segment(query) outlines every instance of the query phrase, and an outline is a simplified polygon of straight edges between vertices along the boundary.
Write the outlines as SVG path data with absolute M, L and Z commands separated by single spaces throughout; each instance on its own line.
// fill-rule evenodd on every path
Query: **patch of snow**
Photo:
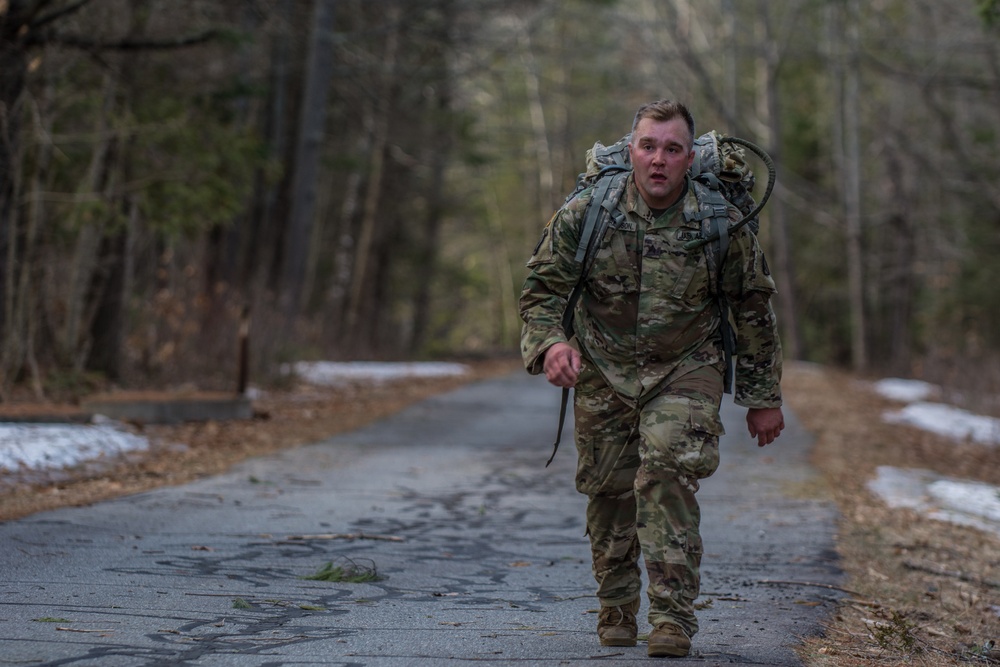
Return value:
M 1000 524 L 1000 487 L 978 482 L 958 481 L 947 479 L 942 479 L 929 484 L 928 493 L 943 506 L 951 510 L 972 514 Z
M 872 385 L 877 393 L 889 399 L 907 403 L 925 400 L 939 393 L 939 389 L 934 385 L 923 381 L 892 378 L 887 378 L 876 382 Z
M 914 510 L 932 519 L 968 526 L 1000 536 L 1000 487 L 974 482 L 943 477 L 931 471 L 918 469 L 902 469 L 889 466 L 879 466 L 876 479 L 868 481 L 868 489 L 892 508 L 905 508 Z
M 926 488 L 929 483 L 937 479 L 937 475 L 931 471 L 915 469 L 904 470 L 888 466 L 879 466 L 877 470 L 877 476 L 874 480 L 870 480 L 867 485 L 870 491 L 879 497 L 891 508 L 921 509 L 926 503 Z
M 876 479 L 869 481 L 868 488 L 889 506 L 912 509 L 930 518 L 973 527 L 1000 535 L 1000 487 L 971 481 L 945 478 L 927 470 L 906 470 L 885 466 L 879 468 Z M 1000 445 L 1000 419 L 979 415 L 942 403 L 931 402 L 926 399 L 942 395 L 939 387 L 919 381 L 894 379 L 885 379 L 874 383 L 874 390 L 887 398 L 909 403 L 901 409 L 884 413 L 883 420 L 891 424 L 904 424 L 918 428 L 961 442 L 973 442 L 988 446 Z
M 99 420 L 93 425 L 59 424 L 0 423 L 0 471 L 14 472 L 25 469 L 33 470 L 69 468 L 85 461 L 118 455 L 127 452 L 148 449 L 149 443 L 147 439 L 128 432 L 111 420 Z
M 0 474 L 13 473 L 26 470 L 58 470 L 72 467 L 81 463 L 149 448 L 148 439 L 129 433 L 120 423 L 98 416 L 93 424 L 0 423 Z M 462 375 L 470 371 L 464 364 L 428 362 L 404 363 L 355 362 L 344 363 L 320 362 L 293 364 L 294 372 L 307 381 L 318 385 L 334 385 L 351 381 L 383 382 L 402 377 L 437 377 Z
M 442 362 L 362 362 L 299 362 L 283 368 L 285 372 L 294 372 L 297 376 L 310 383 L 323 386 L 336 386 L 352 381 L 364 380 L 378 383 L 405 377 L 443 377 L 464 375 L 470 371 L 465 364 Z
M 889 423 L 906 424 L 961 441 L 968 440 L 987 445 L 995 445 L 1000 443 L 1000 420 L 993 418 L 974 414 L 945 404 L 924 402 L 918 402 L 905 406 L 902 410 L 886 413 L 882 418 Z

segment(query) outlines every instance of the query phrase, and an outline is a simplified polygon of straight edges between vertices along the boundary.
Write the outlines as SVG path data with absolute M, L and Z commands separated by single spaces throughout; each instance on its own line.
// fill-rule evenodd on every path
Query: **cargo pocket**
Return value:
M 590 426 L 592 419 L 588 416 L 600 410 L 603 400 L 599 395 L 601 390 L 597 381 L 596 370 L 587 360 L 583 358 L 577 382 L 573 392 L 574 426 L 574 441 L 577 452 L 576 488 L 579 492 L 590 495 L 596 492 L 595 484 L 599 485 L 595 480 L 595 454 L 597 439 L 593 430 Z
M 575 440 L 578 456 L 576 480 L 576 488 L 581 493 L 587 495 L 623 493 L 632 489 L 635 472 L 638 467 L 638 457 L 634 446 L 630 447 L 630 420 L 621 418 L 613 407 L 620 403 L 613 391 L 600 380 L 596 370 L 585 362 L 574 394 L 575 428 Z M 589 374 L 594 373 L 593 381 L 587 382 Z
M 645 466 L 651 474 L 673 476 L 679 473 L 694 479 L 701 479 L 709 476 L 717 469 L 719 462 L 718 439 L 725 432 L 713 403 L 683 396 L 667 394 L 659 396 L 648 402 L 643 411 L 642 422 L 642 440 L 640 446 Z
M 681 471 L 697 479 L 707 478 L 717 470 L 720 462 L 719 437 L 725 433 L 717 408 L 703 403 L 692 401 L 690 405 L 688 436 L 679 440 L 675 447 L 676 458 Z

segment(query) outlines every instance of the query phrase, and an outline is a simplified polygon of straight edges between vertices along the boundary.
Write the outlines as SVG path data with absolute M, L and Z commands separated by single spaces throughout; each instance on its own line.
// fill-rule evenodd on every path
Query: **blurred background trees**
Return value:
M 309 358 L 410 358 L 514 352 L 520 327 L 516 308 L 525 262 L 548 218 L 570 189 L 593 141 L 614 142 L 626 132 L 637 105 L 660 96 L 686 100 L 701 126 L 757 141 L 778 163 L 779 181 L 760 233 L 779 284 L 778 308 L 788 357 L 985 388 L 1000 384 L 1000 114 L 1000 8 L 993 0 L 618 0 L 2 0 L 0 4 L 0 399 L 24 384 L 42 396 L 98 378 L 126 385 L 232 386 L 241 316 L 249 312 L 253 376 L 263 382 L 285 361 Z

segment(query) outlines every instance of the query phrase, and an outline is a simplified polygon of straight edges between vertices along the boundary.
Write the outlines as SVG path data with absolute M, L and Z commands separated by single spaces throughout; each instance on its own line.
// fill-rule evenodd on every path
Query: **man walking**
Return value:
M 746 425 L 761 447 L 772 442 L 784 428 L 780 393 L 781 349 L 770 299 L 776 288 L 755 235 L 745 226 L 733 233 L 717 281 L 704 246 L 689 251 L 684 244 L 701 234 L 700 221 L 684 214 L 700 207 L 688 171 L 694 158 L 694 120 L 683 104 L 662 100 L 642 106 L 635 115 L 628 149 L 633 168 L 617 206 L 624 218 L 604 235 L 575 310 L 575 338 L 567 340 L 561 324 L 568 297 L 584 268 L 575 258 L 583 219 L 592 191 L 584 190 L 552 216 L 528 264 L 530 272 L 521 295 L 522 354 L 529 373 L 543 373 L 556 387 L 574 387 L 575 436 L 578 453 L 576 488 L 589 497 L 586 516 L 599 602 L 598 636 L 604 646 L 635 646 L 641 588 L 639 555 L 644 556 L 648 577 L 649 656 L 687 656 L 698 624 L 693 605 L 699 593 L 702 546 L 699 530 L 698 481 L 712 474 L 719 465 L 718 441 L 723 429 L 719 415 L 725 369 L 717 292 L 720 288 L 729 302 L 737 332 L 735 402 L 748 408 Z M 729 213 L 732 223 L 740 219 L 734 206 Z

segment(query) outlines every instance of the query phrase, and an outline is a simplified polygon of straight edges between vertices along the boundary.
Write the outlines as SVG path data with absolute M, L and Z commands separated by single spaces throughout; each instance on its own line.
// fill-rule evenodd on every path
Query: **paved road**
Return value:
M 543 468 L 555 423 L 559 392 L 538 379 L 516 374 L 435 397 L 363 430 L 239 466 L 229 474 L 88 507 L 59 510 L 0 525 L 0 665 L 146 666 L 159 665 L 263 666 L 618 665 L 665 661 L 646 657 L 644 643 L 634 648 L 603 648 L 596 642 L 596 616 L 581 498 L 572 488 L 574 453 L 567 442 L 549 469 Z M 814 476 L 806 462 L 809 439 L 794 419 L 778 443 L 760 451 L 743 433 L 742 411 L 726 405 L 722 468 L 703 485 L 705 555 L 700 633 L 689 658 L 668 660 L 670 665 L 799 665 L 794 649 L 799 638 L 814 634 L 832 606 L 839 577 L 832 542 L 835 514 L 831 506 L 807 497 Z M 374 569 L 382 579 L 368 584 L 305 580 L 328 564 Z

